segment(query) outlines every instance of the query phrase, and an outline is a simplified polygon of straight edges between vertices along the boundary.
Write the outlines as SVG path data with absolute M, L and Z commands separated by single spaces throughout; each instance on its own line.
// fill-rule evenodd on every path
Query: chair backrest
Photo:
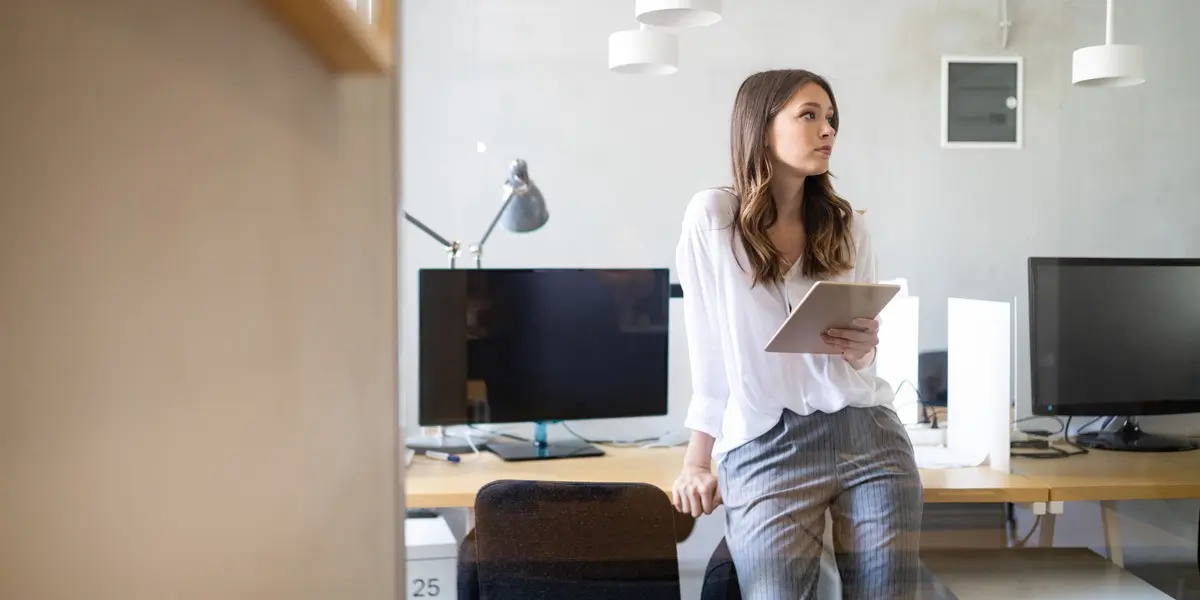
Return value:
M 626 600 L 679 599 L 680 592 L 673 508 L 663 491 L 650 485 L 560 482 L 496 481 L 482 488 L 476 498 L 475 548 L 480 600 L 567 598 L 582 600 L 617 597 Z

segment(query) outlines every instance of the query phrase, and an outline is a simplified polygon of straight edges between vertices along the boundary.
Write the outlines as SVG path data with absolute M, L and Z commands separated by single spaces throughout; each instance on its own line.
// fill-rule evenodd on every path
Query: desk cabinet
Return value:
M 405 523 L 406 561 L 406 598 L 410 600 L 457 599 L 457 541 L 445 520 L 441 516 L 430 518 L 406 518 Z

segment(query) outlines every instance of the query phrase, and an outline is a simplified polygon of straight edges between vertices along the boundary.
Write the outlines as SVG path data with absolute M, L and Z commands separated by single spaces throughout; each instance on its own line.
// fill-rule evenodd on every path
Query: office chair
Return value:
M 676 600 L 681 596 L 676 545 L 675 511 L 663 491 L 651 485 L 516 481 L 496 481 L 481 489 L 475 501 L 476 525 L 461 545 L 458 575 L 460 600 L 530 600 L 567 598 L 583 600 L 618 598 L 625 600 Z
M 701 600 L 742 600 L 737 573 L 725 538 L 723 536 L 715 549 L 706 567 L 701 592 Z M 820 576 L 817 588 L 817 597 L 821 600 L 833 600 L 842 598 L 842 590 L 840 577 L 832 550 L 832 526 L 827 512 L 826 519 L 826 528 L 824 534 L 824 550 L 820 563 Z
M 948 351 L 943 350 L 920 353 L 918 357 L 918 384 L 917 389 L 921 423 L 930 423 L 933 429 L 939 428 L 936 412 L 930 417 L 929 408 L 946 408 L 948 404 Z
M 723 536 L 711 557 L 706 567 L 701 592 L 701 600 L 742 600 L 736 571 L 728 547 L 726 540 Z

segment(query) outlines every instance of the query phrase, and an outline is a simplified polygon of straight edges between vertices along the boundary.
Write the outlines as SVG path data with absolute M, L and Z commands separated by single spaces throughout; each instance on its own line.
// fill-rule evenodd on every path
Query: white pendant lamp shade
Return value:
M 1131 45 L 1105 44 L 1077 49 L 1073 54 L 1073 65 L 1072 82 L 1076 85 L 1086 87 L 1126 87 L 1144 83 L 1144 54 L 1142 46 Z
M 614 32 L 609 37 L 609 69 L 615 72 L 625 74 L 650 75 L 670 75 L 678 71 L 678 37 L 671 32 L 643 27 L 639 29 Z
M 636 0 L 635 7 L 636 17 L 639 22 L 648 25 L 660 27 L 701 27 L 715 24 L 721 20 L 721 0 Z
M 1126 87 L 1144 83 L 1144 51 L 1140 45 L 1113 44 L 1113 24 L 1114 0 L 1107 0 L 1105 44 L 1081 48 L 1073 53 L 1072 83 L 1082 87 Z

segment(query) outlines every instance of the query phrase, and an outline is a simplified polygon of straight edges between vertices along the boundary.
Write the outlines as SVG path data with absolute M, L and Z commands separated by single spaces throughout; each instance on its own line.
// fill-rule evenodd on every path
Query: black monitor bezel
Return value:
M 665 267 L 575 267 L 517 268 L 497 267 L 495 268 L 470 268 L 471 271 L 490 271 L 567 272 L 590 271 L 598 272 L 609 271 L 647 271 L 666 276 L 668 283 L 665 293 L 669 323 L 672 299 L 676 298 L 674 285 L 669 282 L 670 269 Z M 441 427 L 503 425 L 532 422 L 533 421 L 505 421 L 491 420 L 484 422 L 476 422 L 457 419 L 426 419 L 422 409 L 425 392 L 422 388 L 421 378 L 423 357 L 419 346 L 417 352 L 417 425 L 421 427 Z M 661 403 L 642 413 L 625 416 L 605 416 L 604 420 L 628 418 L 655 418 L 668 416 L 670 409 L 669 391 L 671 387 L 669 370 L 670 366 L 670 334 L 668 325 L 668 350 L 664 362 L 664 367 L 667 371 L 667 383 L 668 395 Z M 449 268 L 419 268 L 417 275 L 417 330 L 418 346 L 422 338 L 420 311 L 421 291 L 420 287 L 424 273 L 469 270 Z M 563 419 L 555 419 L 545 422 L 558 422 Z M 572 421 L 585 419 L 571 418 Z
M 1122 417 L 1185 414 L 1200 412 L 1200 398 L 1193 400 L 1148 400 L 1140 402 L 1119 402 L 1059 404 L 1048 407 L 1039 397 L 1039 370 L 1036 365 L 1038 353 L 1036 332 L 1038 318 L 1035 299 L 1037 294 L 1038 270 L 1044 267 L 1138 266 L 1155 267 L 1200 267 L 1200 259 L 1186 258 L 1109 258 L 1087 257 L 1029 257 L 1028 262 L 1028 303 L 1030 390 L 1032 414 L 1038 416 L 1107 416 Z

